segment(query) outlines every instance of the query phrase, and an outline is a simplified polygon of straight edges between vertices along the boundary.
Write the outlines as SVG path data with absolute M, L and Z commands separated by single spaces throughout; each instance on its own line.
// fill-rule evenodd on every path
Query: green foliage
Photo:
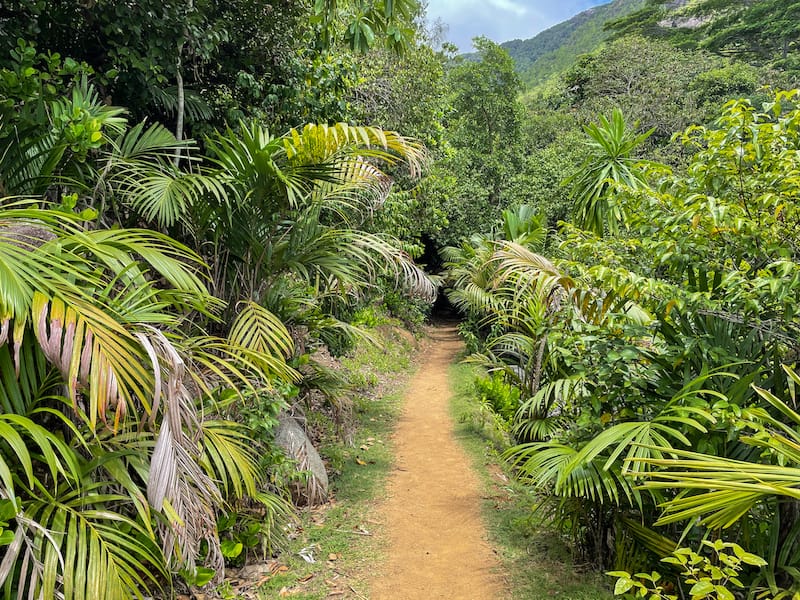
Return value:
M 571 192 L 575 200 L 575 221 L 577 225 L 600 236 L 607 230 L 611 233 L 616 233 L 619 223 L 624 222 L 624 216 L 619 206 L 614 205 L 613 197 L 621 185 L 634 190 L 643 185 L 643 174 L 632 154 L 653 132 L 653 130 L 637 135 L 633 134 L 627 125 L 621 111 L 616 109 L 612 112 L 611 119 L 601 116 L 599 124 L 588 124 L 584 130 L 591 140 L 586 143 L 590 149 L 590 156 L 574 175 L 564 181 L 565 185 L 571 186 Z
M 375 49 L 358 59 L 359 78 L 351 93 L 351 107 L 357 121 L 379 126 L 385 130 L 399 131 L 425 144 L 428 156 L 420 178 L 410 178 L 404 168 L 389 170 L 396 184 L 381 207 L 364 225 L 371 231 L 389 233 L 400 241 L 404 250 L 417 259 L 425 252 L 424 238 L 437 234 L 446 223 L 445 215 L 441 208 L 436 177 L 431 166 L 443 153 L 445 130 L 442 124 L 450 109 L 449 97 L 445 76 L 445 57 L 425 44 L 417 44 L 400 55 L 385 50 Z
M 795 45 L 791 42 L 797 36 L 797 22 L 800 6 L 795 2 L 768 0 L 744 3 L 730 0 L 700 0 L 691 3 L 675 5 L 659 0 L 650 0 L 648 6 L 640 11 L 609 25 L 619 36 L 632 32 L 668 39 L 674 44 L 686 47 L 703 47 L 724 55 L 733 55 L 756 65 L 771 65 L 795 74 L 798 67 Z
M 217 522 L 217 530 L 220 537 L 220 551 L 225 559 L 226 564 L 241 565 L 250 560 L 266 561 L 277 550 L 282 550 L 286 542 L 282 527 L 294 521 L 293 508 L 287 499 L 270 494 L 257 494 L 252 501 L 235 505 L 221 515 Z
M 373 328 L 379 325 L 387 322 L 387 316 L 380 314 L 379 310 L 374 306 L 367 306 L 356 311 L 351 319 L 351 323 L 356 326 L 361 326 L 369 328 Z
M 476 38 L 474 43 L 478 53 L 477 60 L 458 59 L 448 72 L 448 84 L 451 90 L 452 113 L 447 122 L 447 141 L 451 149 L 434 172 L 441 196 L 440 205 L 447 218 L 447 225 L 432 237 L 442 246 L 454 243 L 472 233 L 490 231 L 500 218 L 502 210 L 510 206 L 511 200 L 508 190 L 514 176 L 520 168 L 522 107 L 517 98 L 522 85 L 513 68 L 513 63 L 504 49 L 484 38 Z
M 135 113 L 159 116 L 152 103 L 172 111 L 166 87 L 191 69 L 181 60 L 191 55 L 214 91 L 214 69 L 233 66 L 212 61 L 224 44 L 248 30 L 247 16 L 264 8 L 248 2 L 220 7 L 205 4 L 102 6 L 85 30 L 116 38 L 103 55 L 92 51 L 87 60 L 115 63 L 89 66 L 19 41 L 10 59 L 0 58 L 0 193 L 22 195 L 0 199 L 0 424 L 5 442 L 0 449 L 0 540 L 5 550 L 0 580 L 6 594 L 74 599 L 144 597 L 161 588 L 168 594 L 175 574 L 198 586 L 223 576 L 223 558 L 242 560 L 256 548 L 269 554 L 293 509 L 278 493 L 291 475 L 271 443 L 277 413 L 297 391 L 298 374 L 287 363 L 296 350 L 292 336 L 306 323 L 316 344 L 323 329 L 355 331 L 333 317 L 336 308 L 352 304 L 384 274 L 432 295 L 433 285 L 389 237 L 360 228 L 385 199 L 391 184 L 376 165 L 403 163 L 408 181 L 417 176 L 423 155 L 420 145 L 392 132 L 346 125 L 310 125 L 277 137 L 256 123 L 209 136 L 208 149 L 216 163 L 189 155 L 194 144 L 156 124 L 130 126 L 123 109 L 110 104 L 106 95 L 130 92 Z M 77 24 L 90 16 L 83 6 L 58 5 L 50 14 L 40 3 L 19 3 L 20 15 L 2 13 L 3 34 L 22 26 L 51 51 L 58 33 L 46 24 L 73 9 Z M 209 120 L 212 111 L 185 89 L 178 89 L 186 116 Z M 89 35 L 72 40 L 75 56 L 82 57 Z M 237 523 L 217 522 L 223 508 Z M 283 17 L 304 7 L 283 7 Z M 214 30 L 212 23 L 228 28 L 226 35 Z
M 352 58 L 333 49 L 342 40 L 361 52 L 382 44 L 398 52 L 412 45 L 415 35 L 413 21 L 419 10 L 415 0 L 384 2 L 259 2 L 239 0 L 222 4 L 200 0 L 189 3 L 144 1 L 131 4 L 102 0 L 89 7 L 77 2 L 64 2 L 55 7 L 45 2 L 22 0 L 4 4 L 0 65 L 17 38 L 31 40 L 36 46 L 90 64 L 101 86 L 113 101 L 128 106 L 138 120 L 149 115 L 173 124 L 184 119 L 198 136 L 226 123 L 256 117 L 278 127 L 295 126 L 308 121 L 338 121 L 348 117 L 347 92 L 355 77 Z
M 706 9 L 719 17 L 711 21 L 706 32 L 707 38 L 702 41 L 703 45 L 719 52 L 733 51 L 738 54 L 754 58 L 759 62 L 763 61 L 772 62 L 780 67 L 795 70 L 799 67 L 792 42 L 798 35 L 798 17 L 800 17 L 800 2 L 778 2 L 774 0 L 763 0 L 750 6 L 736 3 L 724 3 L 728 6 L 719 6 L 718 2 L 702 2 L 692 10 L 701 15 Z
M 415 333 L 420 333 L 424 324 L 427 320 L 431 310 L 431 303 L 418 298 L 410 298 L 406 295 L 393 290 L 389 290 L 383 294 L 383 304 L 388 310 L 390 315 L 400 320 L 406 328 Z
M 797 554 L 793 512 L 775 500 L 776 488 L 792 490 L 788 470 L 758 495 L 739 487 L 749 485 L 748 473 L 765 473 L 762 444 L 744 433 L 776 408 L 773 399 L 791 395 L 780 363 L 796 356 L 796 315 L 788 298 L 796 296 L 796 223 L 790 198 L 797 198 L 794 157 L 798 91 L 780 92 L 759 111 L 747 99 L 727 103 L 713 128 L 691 127 L 680 138 L 694 155 L 684 173 L 651 163 L 637 173 L 637 184 L 607 190 L 626 220 L 615 234 L 602 237 L 565 223 L 552 262 L 518 244 L 477 238 L 448 253 L 454 302 L 469 312 L 475 353 L 469 360 L 503 372 L 521 389 L 521 406 L 515 415 L 514 432 L 525 443 L 509 452 L 520 476 L 544 497 L 542 505 L 575 543 L 577 552 L 601 565 L 647 565 L 650 552 L 660 555 L 681 535 L 698 542 L 710 527 L 728 526 L 758 553 L 769 557 L 770 567 L 747 577 L 747 585 L 772 589 L 791 587 Z M 680 492 L 701 479 L 709 495 Z M 775 462 L 785 462 L 774 432 L 770 434 Z M 597 130 L 597 149 L 617 147 Z M 700 473 L 724 470 L 726 474 L 707 481 Z M 705 521 L 678 526 L 699 514 L 709 514 Z M 713 461 L 697 454 L 698 447 L 720 458 Z M 742 473 L 735 484 L 725 481 L 735 469 Z M 751 383 L 773 395 L 758 398 Z M 783 427 L 793 429 L 793 420 L 784 412 Z M 698 474 L 683 474 L 692 460 Z M 779 522 L 785 535 L 774 533 Z M 675 461 L 676 471 L 663 470 Z M 621 118 L 615 131 L 624 132 Z
M 377 40 L 384 42 L 387 47 L 399 52 L 405 51 L 412 42 L 414 36 L 413 19 L 418 16 L 419 3 L 415 0 L 315 0 L 313 9 L 315 18 L 322 24 L 322 41 L 330 45 L 338 36 L 342 36 L 351 49 L 365 52 L 377 45 Z
M 494 372 L 485 377 L 480 377 L 475 380 L 475 392 L 480 402 L 487 404 L 491 409 L 495 413 L 508 423 L 511 422 L 519 406 L 520 395 L 520 391 L 506 382 L 501 372 Z
M 682 582 L 690 587 L 687 592 L 693 600 L 713 599 L 718 600 L 732 600 L 735 596 L 731 589 L 745 587 L 739 578 L 741 572 L 746 565 L 759 567 L 766 565 L 766 561 L 755 555 L 747 552 L 738 544 L 716 540 L 712 542 L 704 540 L 702 545 L 713 553 L 712 558 L 697 553 L 688 548 L 680 548 L 661 561 L 682 568 L 681 576 Z M 657 572 L 631 574 L 617 571 L 607 574 L 617 578 L 614 594 L 634 598 L 646 596 L 651 599 L 677 600 L 678 595 L 670 593 L 676 586 L 670 582 L 661 583 L 663 577 Z
M 693 124 L 703 123 L 713 119 L 719 105 L 733 97 L 755 95 L 759 86 L 770 82 L 775 75 L 730 60 L 712 56 L 706 52 L 678 50 L 666 42 L 632 35 L 616 40 L 592 54 L 583 56 L 565 73 L 563 86 L 570 105 L 580 110 L 587 120 L 598 114 L 607 114 L 617 107 L 631 120 L 639 122 L 644 130 L 654 130 L 652 144 L 664 145 L 673 133 Z
M 421 43 L 400 56 L 385 50 L 376 49 L 365 55 L 358 57 L 358 72 L 359 80 L 352 90 L 352 109 L 359 122 L 368 123 L 388 130 L 399 131 L 423 142 L 428 149 L 433 150 L 442 144 L 443 128 L 441 122 L 448 110 L 445 74 L 445 57 L 428 46 Z

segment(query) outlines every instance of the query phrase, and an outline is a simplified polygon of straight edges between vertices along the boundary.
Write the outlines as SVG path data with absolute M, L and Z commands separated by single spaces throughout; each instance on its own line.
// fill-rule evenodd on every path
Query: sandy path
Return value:
M 388 481 L 388 497 L 376 510 L 383 524 L 388 543 L 385 563 L 379 567 L 372 581 L 372 600 L 446 599 L 451 600 L 492 600 L 504 597 L 497 561 L 486 540 L 486 532 L 479 513 L 481 502 L 479 481 L 470 468 L 470 461 L 454 438 L 454 431 L 448 408 L 451 392 L 447 372 L 461 346 L 455 328 L 451 326 L 439 326 L 432 331 L 432 340 L 423 352 L 422 365 L 410 385 L 402 415 L 395 434 L 396 466 Z

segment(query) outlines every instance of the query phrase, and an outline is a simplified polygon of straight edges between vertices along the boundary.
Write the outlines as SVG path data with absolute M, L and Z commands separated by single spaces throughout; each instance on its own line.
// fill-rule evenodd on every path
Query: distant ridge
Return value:
M 527 40 L 513 40 L 500 44 L 514 60 L 519 74 L 528 88 L 535 87 L 543 83 L 552 75 L 568 68 L 578 55 L 593 52 L 610 34 L 602 29 L 607 21 L 620 18 L 639 10 L 646 4 L 646 0 L 615 0 L 609 3 L 583 11 L 570 19 L 552 27 Z

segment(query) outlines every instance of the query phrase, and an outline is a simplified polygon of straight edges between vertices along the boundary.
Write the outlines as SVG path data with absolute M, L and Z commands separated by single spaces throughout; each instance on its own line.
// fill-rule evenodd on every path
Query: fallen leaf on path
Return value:
M 367 462 L 364 461 L 357 457 L 356 456 L 355 461 L 358 465 L 363 466 L 367 465 Z

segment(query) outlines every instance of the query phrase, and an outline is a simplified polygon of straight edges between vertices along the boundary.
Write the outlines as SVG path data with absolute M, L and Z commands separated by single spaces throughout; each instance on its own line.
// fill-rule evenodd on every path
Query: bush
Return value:
M 390 291 L 384 294 L 384 303 L 390 314 L 403 322 L 404 326 L 413 332 L 419 332 L 430 313 L 431 308 L 431 304 L 423 300 L 411 298 L 401 293 Z
M 506 382 L 501 372 L 494 372 L 486 377 L 480 377 L 475 380 L 475 388 L 480 402 L 486 404 L 493 412 L 501 417 L 510 426 L 520 403 L 520 390 Z

